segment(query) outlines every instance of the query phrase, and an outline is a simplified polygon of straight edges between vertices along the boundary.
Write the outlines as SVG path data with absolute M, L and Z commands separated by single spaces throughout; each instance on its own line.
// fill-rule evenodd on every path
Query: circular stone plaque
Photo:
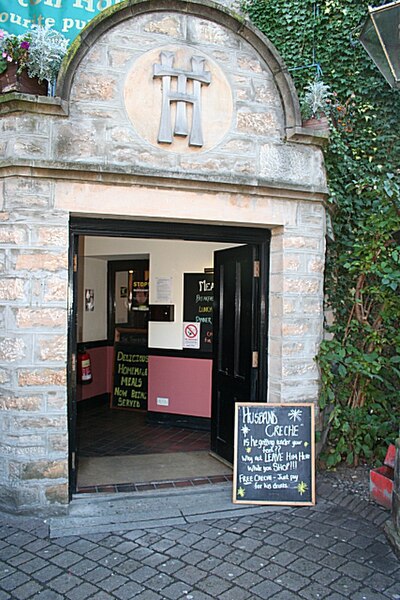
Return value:
M 196 48 L 175 46 L 165 46 L 146 53 L 136 60 L 126 79 L 124 91 L 125 106 L 130 120 L 138 134 L 152 145 L 167 151 L 181 154 L 195 152 L 203 152 L 217 145 L 224 137 L 230 128 L 232 120 L 233 106 L 231 87 L 221 68 L 211 59 Z

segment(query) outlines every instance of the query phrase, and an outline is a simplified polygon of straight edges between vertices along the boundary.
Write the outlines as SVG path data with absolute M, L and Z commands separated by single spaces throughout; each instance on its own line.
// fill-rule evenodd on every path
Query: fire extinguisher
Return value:
M 84 349 L 78 351 L 78 382 L 82 384 L 88 384 L 92 382 L 91 358 L 88 352 Z

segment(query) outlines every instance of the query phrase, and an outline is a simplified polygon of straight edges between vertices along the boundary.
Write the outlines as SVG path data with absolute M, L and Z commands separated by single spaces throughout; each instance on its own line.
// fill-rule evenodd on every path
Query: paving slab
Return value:
M 232 505 L 230 485 L 165 495 L 145 492 L 119 496 L 101 495 L 73 499 L 69 517 L 48 520 L 0 514 L 0 600 L 175 600 L 296 600 L 400 600 L 400 565 L 383 531 L 383 525 L 389 518 L 389 513 L 374 505 L 345 491 L 339 494 L 327 479 L 317 492 L 317 505 L 304 507 L 254 506 Z

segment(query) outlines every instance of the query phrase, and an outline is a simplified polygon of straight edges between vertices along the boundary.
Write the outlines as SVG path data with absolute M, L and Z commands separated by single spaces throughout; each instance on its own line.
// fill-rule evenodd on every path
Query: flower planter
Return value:
M 48 85 L 46 81 L 39 82 L 38 78 L 30 78 L 25 69 L 19 74 L 17 73 L 18 65 L 11 62 L 6 71 L 0 74 L 0 93 L 4 94 L 6 93 L 17 92 L 30 94 L 47 96 Z
M 392 506 L 391 519 L 385 523 L 385 532 L 398 558 L 400 558 L 400 438 L 397 438 L 395 446 L 395 453 L 394 476 L 392 499 Z
M 329 122 L 327 117 L 322 117 L 318 118 L 312 117 L 312 118 L 304 120 L 303 119 L 302 126 L 304 128 L 308 128 L 312 129 L 317 130 L 329 131 Z
M 395 459 L 394 480 L 393 499 L 392 512 L 393 522 L 397 532 L 400 536 L 400 437 L 396 441 L 396 454 Z
M 373 500 L 385 508 L 390 510 L 392 506 L 392 498 L 394 474 L 395 451 L 395 447 L 392 443 L 388 449 L 384 462 L 384 466 L 373 469 L 370 472 L 370 495 Z

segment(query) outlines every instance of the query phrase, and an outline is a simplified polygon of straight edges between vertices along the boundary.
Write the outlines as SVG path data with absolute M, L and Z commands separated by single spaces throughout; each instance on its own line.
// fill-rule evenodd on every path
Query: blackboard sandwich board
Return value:
M 234 456 L 233 502 L 240 504 L 309 505 L 315 505 L 315 455 L 314 432 L 314 405 L 310 403 L 303 404 L 237 403 L 235 407 L 235 433 Z

